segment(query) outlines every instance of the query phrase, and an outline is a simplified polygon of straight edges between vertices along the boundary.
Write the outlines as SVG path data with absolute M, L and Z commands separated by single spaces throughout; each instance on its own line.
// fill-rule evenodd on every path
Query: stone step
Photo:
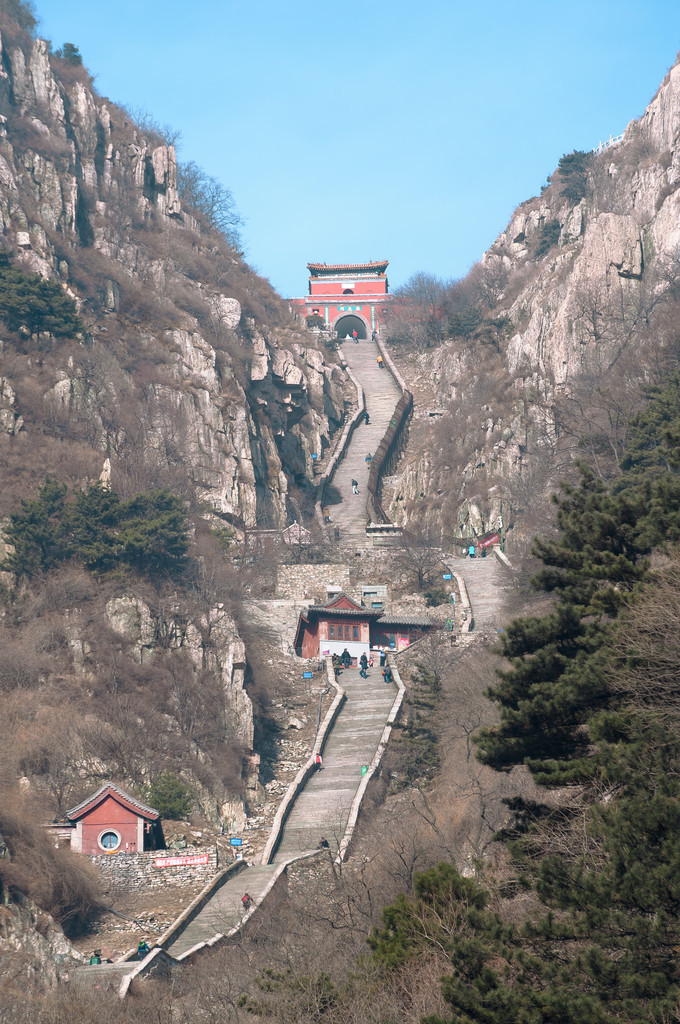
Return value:
M 217 934 L 225 934 L 237 925 L 244 915 L 244 909 L 241 900 L 247 891 L 256 905 L 263 892 L 272 879 L 275 869 L 272 865 L 254 865 L 246 868 L 233 876 L 219 889 L 206 906 L 188 926 L 175 942 L 168 946 L 167 950 L 172 956 L 177 957 L 199 943 L 208 941 Z
M 369 414 L 369 424 L 359 424 L 354 431 L 344 458 L 337 468 L 329 492 L 328 504 L 333 525 L 340 529 L 340 544 L 362 547 L 366 545 L 365 528 L 368 522 L 367 501 L 367 484 L 371 465 L 365 461 L 366 455 L 375 453 L 388 427 L 401 393 L 388 370 L 377 368 L 377 345 L 365 339 L 357 344 L 344 343 L 342 354 L 354 376 L 364 388 L 366 407 Z M 353 494 L 351 484 L 353 478 L 359 482 L 359 494 Z

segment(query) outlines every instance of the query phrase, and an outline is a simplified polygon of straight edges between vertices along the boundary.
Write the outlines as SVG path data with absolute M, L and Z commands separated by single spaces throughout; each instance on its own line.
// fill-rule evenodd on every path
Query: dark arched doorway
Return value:
M 349 314 L 341 317 L 335 323 L 335 329 L 339 338 L 345 338 L 348 333 L 351 337 L 354 330 L 356 329 L 359 338 L 364 339 L 367 337 L 366 326 L 361 318 L 357 316 Z

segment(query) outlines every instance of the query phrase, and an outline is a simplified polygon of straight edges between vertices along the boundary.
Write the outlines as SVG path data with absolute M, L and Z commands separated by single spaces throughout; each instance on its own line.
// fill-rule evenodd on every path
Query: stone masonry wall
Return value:
M 167 850 L 92 856 L 88 859 L 95 865 L 106 891 L 112 893 L 170 886 L 182 886 L 199 882 L 207 882 L 218 869 L 216 848 L 187 848 L 180 851 Z M 197 857 L 208 858 L 206 863 L 193 863 L 161 867 L 156 866 L 156 859 L 184 859 Z
M 280 566 L 278 571 L 277 592 L 277 597 L 300 599 L 312 597 L 320 601 L 327 601 L 327 586 L 332 585 L 340 587 L 343 592 L 347 592 L 350 586 L 349 570 L 348 566 L 333 564 L 300 564 Z

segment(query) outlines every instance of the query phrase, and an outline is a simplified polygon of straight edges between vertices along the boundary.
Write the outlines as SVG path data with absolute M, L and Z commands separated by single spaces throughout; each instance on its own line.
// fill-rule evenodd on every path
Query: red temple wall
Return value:
M 306 624 L 304 628 L 302 644 L 302 658 L 313 658 L 318 657 L 319 651 L 319 623 L 318 622 Z
M 324 280 L 314 280 L 310 282 L 310 295 L 315 298 L 328 297 L 334 297 L 345 294 L 348 282 L 339 281 L 335 282 Z M 351 294 L 383 296 L 387 294 L 386 281 L 357 280 L 351 282 L 352 286 Z
M 138 815 L 125 808 L 110 796 L 97 806 L 82 819 L 82 853 L 90 855 L 103 853 L 102 849 L 99 845 L 98 839 L 102 832 L 108 829 L 113 829 L 121 835 L 121 843 L 117 850 L 121 852 L 137 852 L 138 822 Z

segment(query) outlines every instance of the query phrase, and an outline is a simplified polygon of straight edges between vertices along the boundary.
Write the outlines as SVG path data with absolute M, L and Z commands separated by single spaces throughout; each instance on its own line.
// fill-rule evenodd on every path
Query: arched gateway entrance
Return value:
M 359 338 L 364 340 L 367 336 L 366 325 L 362 319 L 355 315 L 346 315 L 339 318 L 335 323 L 334 328 L 339 338 L 345 338 L 348 333 L 352 337 L 352 332 L 356 329 Z
M 291 309 L 306 317 L 312 316 L 322 318 L 326 330 L 332 331 L 342 337 L 356 329 L 361 338 L 369 338 L 373 330 L 381 331 L 385 324 L 385 309 L 390 299 L 386 272 L 389 261 L 377 261 L 368 263 L 343 264 L 309 263 L 309 294 L 304 298 L 290 299 Z

